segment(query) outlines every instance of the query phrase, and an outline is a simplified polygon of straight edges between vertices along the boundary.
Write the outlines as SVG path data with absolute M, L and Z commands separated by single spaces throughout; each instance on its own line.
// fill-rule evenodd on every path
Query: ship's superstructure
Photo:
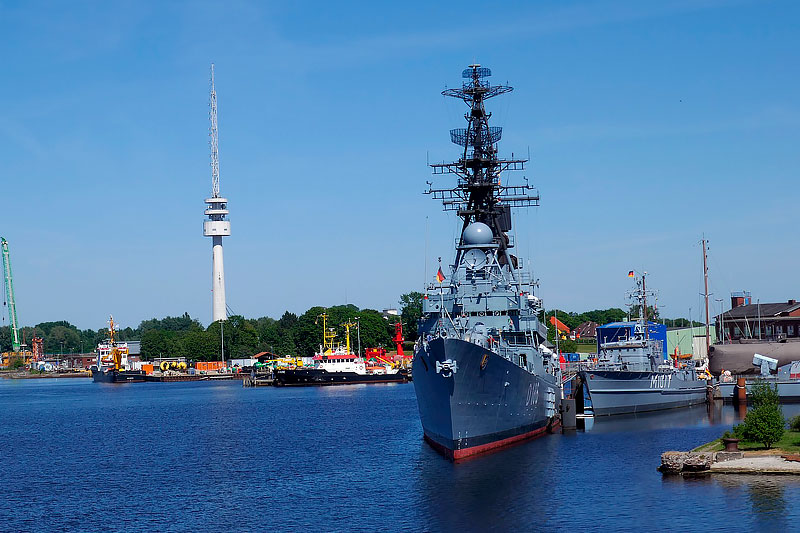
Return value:
M 407 376 L 405 372 L 400 372 L 397 365 L 385 364 L 368 364 L 366 360 L 352 352 L 350 338 L 350 329 L 358 324 L 348 321 L 341 325 L 346 328 L 346 346 L 335 342 L 336 334 L 335 329 L 328 326 L 328 315 L 324 313 L 318 317 L 322 320 L 323 342 L 320 346 L 319 352 L 314 355 L 314 368 L 301 367 L 276 370 L 275 383 L 280 386 L 348 385 L 353 384 L 386 383 L 399 383 L 407 381 Z
M 413 364 L 414 382 L 425 439 L 448 458 L 457 459 L 542 434 L 556 422 L 561 393 L 561 372 L 556 355 L 545 347 L 547 328 L 538 321 L 543 302 L 534 294 L 537 285 L 514 251 L 511 208 L 538 206 L 539 198 L 536 190 L 528 184 L 512 185 L 500 174 L 508 170 L 523 170 L 527 159 L 499 159 L 497 147 L 503 129 L 489 125 L 490 114 L 484 107 L 485 100 L 512 91 L 510 86 L 489 84 L 490 69 L 474 64 L 463 71 L 462 87 L 443 91 L 444 95 L 461 99 L 468 105 L 467 127 L 450 130 L 451 141 L 463 148 L 457 162 L 431 165 L 434 175 L 456 174 L 456 187 L 439 189 L 431 187 L 426 193 L 442 201 L 445 211 L 454 211 L 463 220 L 453 262 L 449 267 L 440 265 L 435 282 L 426 287 Z
M 597 365 L 578 373 L 576 382 L 577 398 L 579 402 L 585 401 L 584 390 L 588 392 L 593 415 L 608 415 L 634 413 L 689 406 L 705 402 L 706 381 L 699 377 L 693 362 L 671 364 L 664 359 L 664 351 L 661 342 L 650 337 L 647 319 L 647 296 L 654 294 L 646 288 L 646 272 L 637 280 L 635 289 L 629 295 L 639 313 L 632 335 L 599 345 Z
M 220 195 L 219 163 L 218 154 L 217 101 L 214 80 L 214 67 L 212 63 L 211 68 L 210 113 L 210 137 L 212 184 L 212 197 L 205 199 L 206 207 L 204 214 L 208 217 L 203 223 L 204 236 L 212 237 L 212 322 L 223 320 L 227 319 L 226 304 L 222 238 L 231 234 L 231 226 L 227 216 L 229 212 L 227 206 L 228 200 Z
M 128 359 L 129 351 L 127 343 L 116 341 L 116 326 L 112 315 L 109 320 L 109 338 L 98 344 L 96 351 L 97 359 L 91 370 L 94 382 L 109 383 L 132 383 L 145 381 L 145 372 L 140 370 L 131 370 Z

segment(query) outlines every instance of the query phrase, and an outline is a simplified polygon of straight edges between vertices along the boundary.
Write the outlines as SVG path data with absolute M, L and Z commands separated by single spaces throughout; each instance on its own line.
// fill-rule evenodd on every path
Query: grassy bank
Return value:
M 740 451 L 767 451 L 776 453 L 780 452 L 793 453 L 800 453 L 800 432 L 787 430 L 784 434 L 780 441 L 776 442 L 770 449 L 765 448 L 762 443 L 752 442 L 741 440 L 738 445 Z M 699 446 L 691 451 L 701 452 L 706 451 L 711 452 L 722 451 L 724 448 L 721 438 Z

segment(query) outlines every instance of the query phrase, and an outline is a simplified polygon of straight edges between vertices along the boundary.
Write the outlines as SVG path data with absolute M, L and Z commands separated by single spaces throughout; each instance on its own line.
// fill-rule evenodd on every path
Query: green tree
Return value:
M 401 316 L 403 327 L 403 334 L 406 339 L 410 341 L 415 341 L 418 337 L 418 321 L 422 315 L 422 305 L 423 295 L 419 292 L 414 291 L 401 295 L 399 302 L 401 307 Z
M 185 332 L 182 338 L 183 348 L 186 357 L 191 360 L 200 361 L 205 361 L 218 360 L 220 356 L 220 346 L 219 339 L 207 331 L 200 330 Z
M 751 388 L 750 394 L 753 404 L 753 408 L 749 410 L 742 424 L 741 433 L 746 440 L 762 443 L 767 449 L 782 438 L 785 430 L 786 421 L 783 415 L 780 405 L 780 400 L 777 390 L 777 386 L 773 386 L 762 380 L 758 380 Z
M 55 325 L 44 338 L 44 351 L 51 354 L 62 353 L 72 353 L 80 351 L 80 335 L 74 326 Z
M 151 329 L 143 333 L 141 340 L 141 353 L 144 359 L 152 360 L 153 359 L 162 356 L 169 356 L 169 349 L 165 332 L 157 329 Z

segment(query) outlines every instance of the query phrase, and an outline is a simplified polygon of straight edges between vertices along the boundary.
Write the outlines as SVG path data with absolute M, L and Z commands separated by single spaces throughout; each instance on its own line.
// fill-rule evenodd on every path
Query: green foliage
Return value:
M 197 319 L 192 319 L 188 313 L 184 313 L 182 317 L 174 317 L 168 316 L 162 319 L 152 319 L 141 322 L 138 329 L 143 333 L 149 330 L 154 330 L 173 331 L 178 332 L 203 330 L 202 326 Z
M 777 389 L 777 385 L 772 385 L 763 380 L 759 379 L 750 387 L 749 396 L 752 403 L 755 408 L 763 406 L 779 406 L 780 402 L 780 398 Z
M 17 370 L 23 367 L 24 367 L 24 360 L 20 357 L 12 357 L 9 361 L 8 368 L 12 370 Z
M 800 432 L 800 414 L 789 419 L 789 428 L 793 431 Z
M 774 443 L 779 441 L 783 437 L 785 424 L 786 422 L 779 407 L 775 405 L 764 405 L 754 408 L 748 412 L 743 423 L 744 428 L 743 432 L 746 440 L 762 443 L 766 448 L 770 448 Z
M 413 291 L 408 293 L 401 295 L 399 302 L 401 307 L 401 316 L 403 327 L 403 336 L 410 341 L 416 341 L 418 337 L 418 321 L 422 314 L 422 303 L 423 295 L 419 292 Z
M 750 397 L 754 407 L 749 410 L 742 424 L 741 432 L 745 439 L 749 441 L 761 443 L 768 449 L 783 437 L 786 421 L 781 411 L 777 385 L 773 386 L 762 380 L 758 380 L 750 389 Z

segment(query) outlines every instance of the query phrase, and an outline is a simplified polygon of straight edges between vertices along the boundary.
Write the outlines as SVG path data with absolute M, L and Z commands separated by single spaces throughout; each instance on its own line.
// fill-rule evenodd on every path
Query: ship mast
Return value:
M 710 342 L 710 327 L 709 304 L 708 277 L 707 254 L 707 240 L 703 237 L 701 242 L 703 255 L 704 285 L 705 313 L 706 322 L 705 325 L 706 349 L 706 354 L 709 354 Z
M 485 79 L 491 75 L 490 69 L 473 63 L 462 72 L 462 87 L 443 91 L 442 95 L 462 99 L 470 109 L 465 115 L 467 127 L 450 130 L 451 141 L 464 148 L 458 162 L 431 164 L 433 174 L 457 174 L 458 180 L 457 187 L 442 189 L 430 188 L 425 192 L 442 201 L 445 211 L 454 211 L 463 219 L 462 232 L 454 265 L 459 265 L 463 243 L 463 232 L 472 222 L 482 222 L 490 228 L 498 248 L 498 260 L 501 264 L 507 264 L 513 277 L 516 260 L 507 252 L 512 246 L 506 233 L 511 230 L 510 207 L 539 206 L 539 197 L 537 191 L 529 185 L 501 186 L 500 175 L 504 170 L 524 170 L 524 164 L 529 160 L 515 158 L 499 159 L 497 145 L 502 135 L 502 128 L 489 126 L 490 113 L 485 110 L 484 102 L 489 99 L 512 91 L 512 87 L 505 85 L 492 85 Z

